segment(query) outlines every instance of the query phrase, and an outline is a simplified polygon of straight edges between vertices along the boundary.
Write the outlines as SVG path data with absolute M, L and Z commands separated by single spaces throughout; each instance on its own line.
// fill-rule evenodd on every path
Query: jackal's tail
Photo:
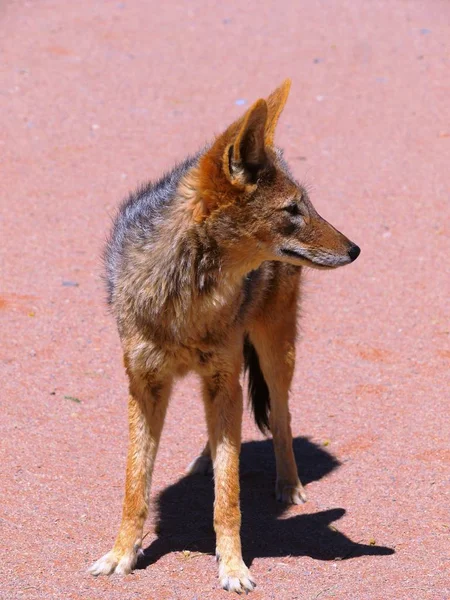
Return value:
M 266 433 L 270 428 L 269 422 L 270 402 L 270 396 L 268 387 L 261 369 L 257 352 L 250 340 L 246 335 L 244 342 L 244 368 L 246 373 L 248 370 L 248 394 L 256 423 L 262 433 Z

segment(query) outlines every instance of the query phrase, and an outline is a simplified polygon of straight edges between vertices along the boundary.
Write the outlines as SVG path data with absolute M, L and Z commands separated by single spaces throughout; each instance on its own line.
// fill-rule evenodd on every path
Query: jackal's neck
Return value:
M 240 233 L 232 224 L 225 221 L 220 223 L 213 219 L 197 220 L 197 208 L 200 201 L 196 184 L 196 168 L 194 167 L 180 182 L 175 200 L 152 236 L 152 243 L 139 255 L 143 262 L 141 271 L 143 278 L 138 284 L 140 292 L 136 299 L 141 314 L 153 314 L 155 321 L 164 318 L 166 324 L 168 315 L 172 315 L 173 323 L 198 319 L 199 314 L 207 313 L 214 320 L 215 311 L 227 311 L 226 307 L 238 307 L 243 291 L 243 280 L 246 274 L 258 267 L 262 261 L 256 255 L 244 233 Z
M 213 194 L 218 195 L 223 195 L 222 202 L 224 204 L 231 200 L 218 184 L 215 190 L 205 189 L 204 177 L 201 172 L 200 166 L 197 164 L 182 178 L 178 187 L 180 218 L 180 231 L 185 229 L 189 232 L 187 237 L 196 237 L 198 244 L 195 250 L 199 256 L 203 256 L 206 260 L 200 261 L 199 266 L 208 265 L 208 270 L 216 268 L 218 278 L 225 277 L 229 280 L 240 281 L 245 275 L 259 266 L 266 258 L 255 246 L 254 240 L 250 238 L 247 231 L 237 224 L 230 218 L 223 217 L 217 220 L 214 213 L 205 218 L 204 196 Z

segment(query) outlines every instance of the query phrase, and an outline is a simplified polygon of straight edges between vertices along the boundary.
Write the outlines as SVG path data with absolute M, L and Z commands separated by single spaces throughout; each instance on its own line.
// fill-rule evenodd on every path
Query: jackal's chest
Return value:
M 224 368 L 227 362 L 238 360 L 242 353 L 244 333 L 243 327 L 235 327 L 230 331 L 224 332 L 215 339 L 204 340 L 187 339 L 182 343 L 162 343 L 157 340 L 145 338 L 135 339 L 124 345 L 127 364 L 133 372 L 145 373 L 159 378 L 172 377 L 181 377 L 192 371 L 205 376 L 211 375 Z
M 242 307 L 245 303 L 245 294 L 243 289 L 224 285 L 205 293 L 191 291 L 168 298 L 165 303 L 159 306 L 157 310 L 148 315 L 148 325 L 158 337 L 167 342 L 184 346 L 200 348 L 217 343 L 226 336 L 229 330 L 237 327 L 242 315 Z
M 137 370 L 156 372 L 182 376 L 191 371 L 207 374 L 216 370 L 228 355 L 242 351 L 245 323 L 242 318 L 242 308 L 245 298 L 241 290 L 232 294 L 227 289 L 199 297 L 194 295 L 189 298 L 176 298 L 157 311 L 152 311 L 135 323 L 133 338 L 128 345 L 125 335 L 124 346 L 129 348 L 127 355 Z

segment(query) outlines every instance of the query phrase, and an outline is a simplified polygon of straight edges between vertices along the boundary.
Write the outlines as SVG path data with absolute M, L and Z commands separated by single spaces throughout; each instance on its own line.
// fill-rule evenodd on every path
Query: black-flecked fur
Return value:
M 165 211 L 169 208 L 176 197 L 176 189 L 181 179 L 197 162 L 204 150 L 178 164 L 169 172 L 165 174 L 156 182 L 149 182 L 130 194 L 128 198 L 123 202 L 116 215 L 111 233 L 106 245 L 104 253 L 104 260 L 106 275 L 107 298 L 108 304 L 112 304 L 112 298 L 120 263 L 122 259 L 126 243 L 132 238 L 148 238 L 157 222 L 164 218 Z

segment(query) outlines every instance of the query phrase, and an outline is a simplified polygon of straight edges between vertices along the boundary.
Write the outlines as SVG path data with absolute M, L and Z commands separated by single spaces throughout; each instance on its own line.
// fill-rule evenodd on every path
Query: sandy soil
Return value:
M 201 448 L 206 434 L 196 379 L 180 381 L 172 401 L 155 472 L 152 513 L 147 525 L 147 566 L 124 579 L 94 579 L 85 573 L 89 564 L 110 548 L 119 523 L 126 447 L 126 388 L 117 333 L 105 305 L 100 254 L 117 203 L 137 183 L 153 178 L 217 133 L 258 97 L 266 95 L 288 75 L 294 79 L 291 96 L 276 135 L 297 177 L 311 187 L 312 200 L 323 216 L 363 247 L 357 263 L 333 273 L 309 272 L 306 277 L 298 367 L 292 394 L 293 425 L 299 468 L 311 497 L 307 505 L 285 509 L 273 499 L 274 471 L 271 443 L 260 435 L 246 415 L 242 456 L 243 551 L 258 584 L 254 600 L 443 600 L 449 597 L 449 303 L 450 7 L 447 1 L 417 2 L 362 0 L 242 3 L 104 1 L 80 2 L 7 0 L 1 4 L 0 119 L 1 201 L 0 242 L 1 485 L 0 526 L 1 530 L 0 595 L 1 599 L 211 600 L 228 597 L 218 588 L 212 527 L 212 484 L 207 478 L 185 476 L 185 467 Z

